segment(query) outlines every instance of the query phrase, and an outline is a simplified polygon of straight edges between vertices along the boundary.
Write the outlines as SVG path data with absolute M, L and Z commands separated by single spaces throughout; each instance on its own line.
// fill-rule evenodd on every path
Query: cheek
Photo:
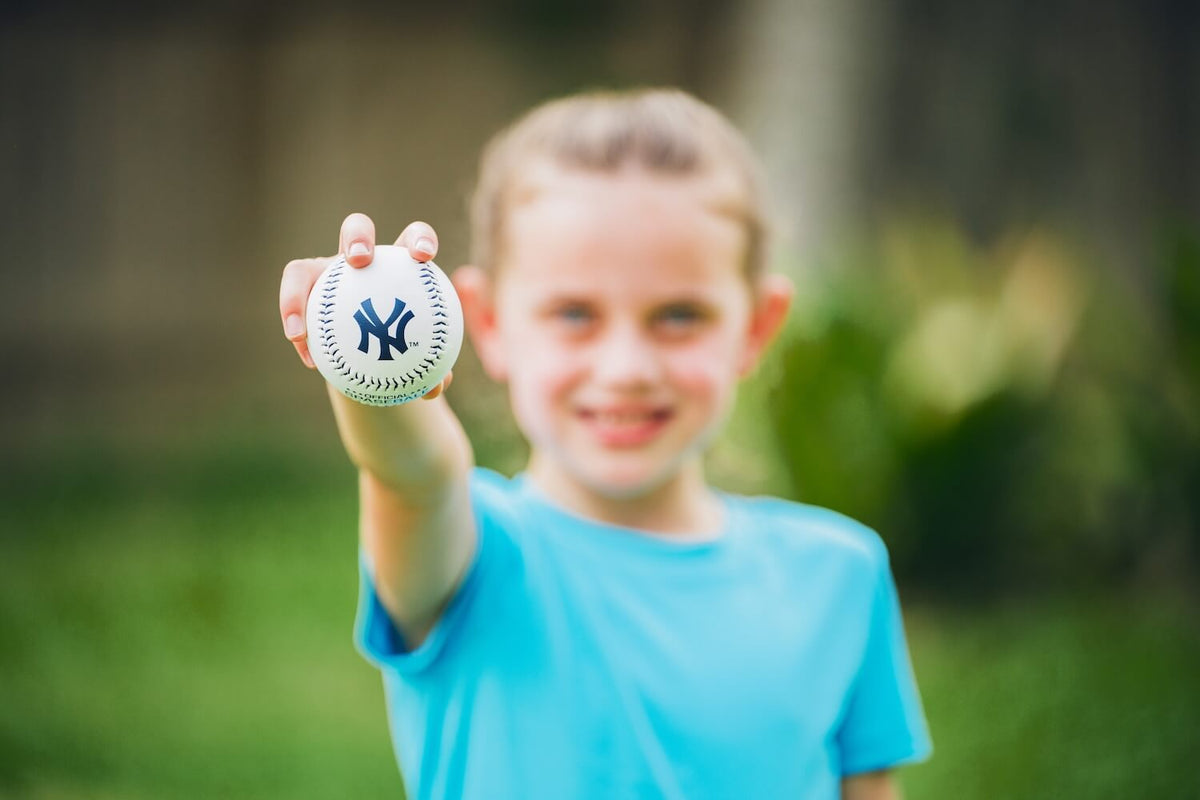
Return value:
M 523 428 L 539 427 L 548 421 L 548 413 L 553 406 L 565 400 L 578 382 L 584 371 L 576 358 L 555 348 L 546 346 L 544 342 L 541 346 L 534 348 L 518 346 L 510 352 L 509 391 L 514 413 Z M 529 353 L 536 353 L 536 357 L 530 358 Z
M 674 352 L 669 360 L 671 381 L 678 390 L 707 407 L 722 407 L 737 384 L 736 364 L 732 352 L 726 352 L 701 344 Z

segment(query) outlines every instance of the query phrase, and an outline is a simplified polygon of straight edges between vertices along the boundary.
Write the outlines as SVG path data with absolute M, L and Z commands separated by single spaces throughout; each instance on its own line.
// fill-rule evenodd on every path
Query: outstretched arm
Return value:
M 359 472 L 361 541 L 380 599 L 410 646 L 417 646 L 428 633 L 463 576 L 476 547 L 476 534 L 468 493 L 468 475 L 474 459 L 466 435 L 441 393 L 450 382 L 449 376 L 422 401 L 387 407 L 372 407 L 352 401 L 330 387 L 329 395 L 343 445 Z M 309 293 L 330 258 L 293 260 L 285 267 L 281 283 L 280 308 L 285 334 L 306 366 L 314 368 L 307 344 L 304 313 Z M 338 250 L 354 268 L 370 265 L 375 251 L 375 224 L 363 214 L 351 214 L 342 224 Z M 406 228 L 396 243 L 407 248 L 416 260 L 427 261 L 437 253 L 437 237 L 431 226 L 415 221 Z
M 901 794 L 892 773 L 888 769 L 849 776 L 842 781 L 842 800 L 901 800 Z

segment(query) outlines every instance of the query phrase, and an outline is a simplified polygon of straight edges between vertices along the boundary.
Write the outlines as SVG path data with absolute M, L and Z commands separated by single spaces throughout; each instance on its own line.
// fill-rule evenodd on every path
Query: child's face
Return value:
M 667 483 L 713 439 L 729 409 L 738 379 L 751 367 L 763 343 L 754 294 L 743 269 L 746 233 L 738 221 L 720 210 L 721 186 L 709 177 L 670 178 L 634 171 L 608 175 L 549 169 L 535 181 L 536 190 L 508 212 L 507 239 L 488 324 L 475 326 L 477 346 L 491 374 L 508 382 L 515 417 L 534 450 L 534 464 L 555 468 L 558 480 L 570 480 L 583 489 L 610 498 L 642 496 Z

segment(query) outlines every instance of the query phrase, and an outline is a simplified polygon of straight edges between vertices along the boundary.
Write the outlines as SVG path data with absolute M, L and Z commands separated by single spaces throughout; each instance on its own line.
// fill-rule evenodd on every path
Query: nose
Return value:
M 643 333 L 635 323 L 610 325 L 596 345 L 592 370 L 593 376 L 597 382 L 606 387 L 628 391 L 644 388 L 652 385 L 660 378 L 662 367 L 659 353 L 650 338 Z

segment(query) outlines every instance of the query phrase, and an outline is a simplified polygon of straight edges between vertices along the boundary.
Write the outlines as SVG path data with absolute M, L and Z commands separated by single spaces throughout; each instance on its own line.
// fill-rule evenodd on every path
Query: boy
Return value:
M 930 746 L 910 667 L 885 549 L 873 532 L 832 512 L 772 499 L 735 497 L 706 485 L 700 459 L 732 405 L 737 380 L 748 373 L 785 318 L 791 291 L 787 280 L 764 273 L 764 213 L 755 163 L 741 139 L 717 112 L 679 91 L 644 91 L 572 97 L 537 108 L 488 145 L 472 206 L 473 264 L 453 274 L 469 333 L 488 374 L 507 384 L 515 418 L 532 446 L 527 470 L 512 481 L 472 467 L 471 446 L 441 393 L 449 378 L 420 402 L 380 410 L 329 393 L 342 440 L 360 475 L 362 584 L 356 642 L 383 673 L 396 752 L 411 798 L 871 798 L 896 797 L 889 768 L 927 756 Z M 328 259 L 294 261 L 284 270 L 280 305 L 286 334 L 310 368 L 302 317 L 307 294 Z M 376 236 L 370 219 L 355 213 L 342 226 L 339 250 L 355 268 L 369 264 Z M 413 222 L 397 240 L 422 261 L 435 256 L 438 238 L 429 226 Z

